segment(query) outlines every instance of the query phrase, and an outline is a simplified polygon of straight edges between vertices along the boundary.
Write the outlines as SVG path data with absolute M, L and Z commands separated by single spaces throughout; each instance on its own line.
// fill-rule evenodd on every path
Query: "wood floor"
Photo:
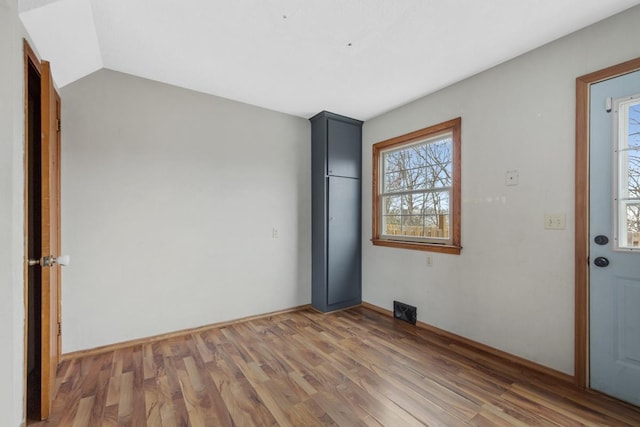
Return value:
M 93 356 L 63 361 L 57 373 L 57 391 L 50 420 L 31 425 L 90 426 L 295 426 L 338 425 L 342 426 L 489 425 L 574 425 L 640 426 L 640 410 L 595 393 L 582 391 L 564 382 L 523 368 L 364 308 L 360 307 L 327 315 L 308 310 L 277 315 Z

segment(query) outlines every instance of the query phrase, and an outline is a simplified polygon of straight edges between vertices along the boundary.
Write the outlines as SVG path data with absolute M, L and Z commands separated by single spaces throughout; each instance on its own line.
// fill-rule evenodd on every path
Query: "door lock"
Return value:
M 609 261 L 607 258 L 603 257 L 598 257 L 594 259 L 594 264 L 599 267 L 606 267 L 609 265 Z
M 56 259 L 52 256 L 48 256 L 38 259 L 29 259 L 28 261 L 28 265 L 31 266 L 40 265 L 43 267 L 49 267 L 56 263 Z

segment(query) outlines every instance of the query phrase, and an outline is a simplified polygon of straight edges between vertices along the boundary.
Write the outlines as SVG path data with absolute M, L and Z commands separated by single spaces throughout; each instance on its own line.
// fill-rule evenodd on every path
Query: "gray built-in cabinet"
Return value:
M 325 312 L 361 304 L 361 158 L 362 122 L 354 119 L 323 111 L 310 119 L 312 127 L 312 307 Z

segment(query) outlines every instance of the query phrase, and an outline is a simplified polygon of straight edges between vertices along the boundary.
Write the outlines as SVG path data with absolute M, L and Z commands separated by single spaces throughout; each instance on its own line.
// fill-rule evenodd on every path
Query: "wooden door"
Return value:
M 41 130 L 42 134 L 41 157 L 41 208 L 42 258 L 60 256 L 60 98 L 53 85 L 49 64 L 46 60 L 41 62 Z M 41 263 L 41 419 L 49 418 L 51 402 L 54 396 L 56 372 L 60 353 L 60 317 L 59 308 L 60 286 L 60 266 L 53 262 L 47 266 Z

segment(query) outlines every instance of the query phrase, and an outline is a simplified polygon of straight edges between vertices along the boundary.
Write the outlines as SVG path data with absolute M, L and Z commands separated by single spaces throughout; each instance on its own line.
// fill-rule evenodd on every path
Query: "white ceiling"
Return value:
M 20 0 L 20 15 L 39 55 L 51 62 L 55 81 L 61 88 L 103 67 L 307 118 L 323 109 L 365 120 L 449 85 L 637 4 L 640 0 L 245 0 Z

